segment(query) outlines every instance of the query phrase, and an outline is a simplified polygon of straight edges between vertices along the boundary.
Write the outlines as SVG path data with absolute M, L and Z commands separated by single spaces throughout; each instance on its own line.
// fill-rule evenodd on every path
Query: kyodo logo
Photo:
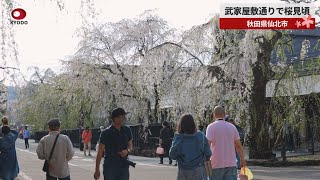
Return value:
M 16 8 L 18 9 L 14 9 L 11 13 L 12 18 L 16 20 L 12 20 L 11 23 L 11 24 L 15 24 L 20 25 L 28 24 L 28 21 L 23 21 L 23 20 L 26 16 L 27 14 L 25 10 L 20 8 Z

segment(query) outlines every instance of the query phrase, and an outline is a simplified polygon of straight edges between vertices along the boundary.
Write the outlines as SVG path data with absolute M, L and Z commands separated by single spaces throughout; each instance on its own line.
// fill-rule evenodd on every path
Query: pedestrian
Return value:
M 100 164 L 102 157 L 103 151 L 105 154 L 104 158 L 103 171 L 104 179 L 111 180 L 129 180 L 129 165 L 128 156 L 129 152 L 133 150 L 132 138 L 133 138 L 131 130 L 128 126 L 124 126 L 123 124 L 126 120 L 126 114 L 128 114 L 123 108 L 117 108 L 112 111 L 111 116 L 112 124 L 106 129 L 102 132 L 100 138 L 98 151 L 96 159 L 96 166 L 94 175 L 94 179 L 96 180 L 100 178 Z
M 3 137 L 0 138 L 0 179 L 5 180 L 12 180 L 16 178 L 18 176 L 19 172 L 19 167 L 17 158 L 16 151 L 15 143 L 18 137 L 18 132 L 13 130 L 10 130 L 10 126 L 5 125 L 0 129 L 2 129 Z
M 53 119 L 48 122 L 49 134 L 45 136 L 40 140 L 36 150 L 39 159 L 43 160 L 47 160 L 49 165 L 49 169 L 46 175 L 46 180 L 70 180 L 70 171 L 68 163 L 74 155 L 74 150 L 71 141 L 67 135 L 60 134 L 60 128 L 61 124 L 59 119 Z
M 242 146 L 240 140 L 239 134 L 235 126 L 225 121 L 225 109 L 220 106 L 215 106 L 213 113 L 213 117 L 215 121 L 208 126 L 206 135 L 212 152 L 211 161 L 212 169 L 213 169 L 212 173 L 211 180 L 236 180 L 237 178 L 236 160 L 235 155 L 237 151 L 240 156 L 241 167 L 245 167 L 245 164 Z
M 100 126 L 99 130 L 100 128 L 99 132 L 98 130 L 99 136 L 100 137 L 105 128 L 103 127 L 105 126 Z M 99 142 L 99 141 L 98 140 L 98 142 Z
M 228 122 L 234 125 L 236 128 L 239 134 L 240 138 L 240 139 L 241 145 L 244 137 L 243 134 L 243 129 L 239 126 L 236 124 L 234 119 L 230 118 L 229 120 L 228 118 Z M 239 154 L 236 152 L 237 168 L 237 169 L 241 169 L 240 158 Z
M 211 151 L 209 146 L 208 141 L 203 132 L 197 130 L 194 120 L 191 114 L 185 114 L 180 117 L 178 128 L 177 130 L 178 132 L 174 137 L 171 149 L 169 154 L 171 158 L 178 161 L 178 171 L 177 180 L 207 180 L 207 176 L 205 170 L 205 164 L 204 166 L 205 161 L 210 159 Z
M 30 137 L 30 131 L 29 131 L 27 126 L 25 126 L 25 129 L 23 131 L 23 137 L 25 141 L 25 147 L 26 149 L 29 148 L 29 142 L 28 141 Z
M 164 152 L 166 153 L 158 155 L 160 156 L 160 163 L 158 164 L 163 164 L 163 158 L 166 156 L 170 157 L 169 158 L 169 162 L 170 166 L 172 164 L 172 160 L 170 156 L 169 155 L 169 151 L 171 146 L 171 142 L 172 134 L 170 131 L 168 122 L 166 121 L 165 120 L 162 124 L 162 128 L 163 127 L 160 131 L 160 135 L 159 140 L 160 145 L 164 150 Z
M 1 123 L 2 123 L 0 127 L 0 137 L 2 137 L 3 136 L 2 129 L 3 126 L 8 126 L 9 125 L 9 121 L 7 117 L 5 116 L 4 115 L 1 119 Z
M 84 130 L 84 129 L 81 125 L 79 128 L 79 145 L 80 143 L 79 147 L 80 151 L 83 151 L 84 146 L 83 143 L 82 138 L 82 134 Z
M 84 156 L 86 156 L 86 150 L 88 149 L 89 154 L 87 155 L 91 156 L 91 145 L 92 133 L 89 128 L 90 127 L 86 127 L 85 131 L 83 131 L 82 135 L 82 139 L 84 146 Z
M 144 140 L 144 126 L 141 124 L 140 123 L 138 131 L 139 139 L 140 148 L 143 149 L 144 149 L 144 143 L 145 145 Z
M 104 126 L 100 126 L 99 135 L 99 139 L 104 129 Z M 95 151 L 98 151 L 99 141 L 98 139 L 95 149 L 97 150 Z

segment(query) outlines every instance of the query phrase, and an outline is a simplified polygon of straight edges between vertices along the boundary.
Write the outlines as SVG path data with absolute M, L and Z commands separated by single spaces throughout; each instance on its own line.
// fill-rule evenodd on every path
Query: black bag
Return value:
M 49 170 L 49 165 L 47 160 L 45 160 L 44 163 L 42 170 L 45 172 L 48 172 Z
M 51 152 L 48 160 L 45 160 L 44 164 L 42 169 L 43 171 L 48 173 L 49 171 L 49 162 L 52 157 L 55 146 L 58 138 L 59 134 L 58 134 L 55 139 L 54 144 L 51 150 Z
M 83 151 L 84 147 L 84 144 L 83 144 L 81 139 L 80 146 L 80 151 Z

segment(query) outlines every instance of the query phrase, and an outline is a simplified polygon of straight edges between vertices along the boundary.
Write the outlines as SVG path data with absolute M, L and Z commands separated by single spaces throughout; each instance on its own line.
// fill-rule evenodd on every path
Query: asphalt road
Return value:
M 138 163 L 137 164 L 136 168 L 130 168 L 130 180 L 172 180 L 176 179 L 177 167 L 166 165 L 158 165 L 159 159 L 157 158 L 150 158 L 131 156 L 131 160 Z M 320 166 L 316 167 L 301 167 L 279 168 L 250 167 L 254 175 L 254 180 L 302 180 L 300 179 L 309 180 L 320 180 Z M 17 152 L 20 169 L 18 180 L 45 180 L 45 175 L 42 171 L 43 162 L 37 158 L 35 151 L 37 144 L 32 140 L 30 140 L 30 149 L 25 150 L 23 141 L 19 139 L 17 142 Z M 93 157 L 84 157 L 83 153 L 76 148 L 76 153 L 73 159 L 69 163 L 71 171 L 71 179 L 76 180 L 93 180 L 93 176 L 95 164 L 95 151 L 92 151 Z M 168 163 L 168 159 L 165 159 L 165 163 Z M 102 166 L 101 171 L 102 173 Z

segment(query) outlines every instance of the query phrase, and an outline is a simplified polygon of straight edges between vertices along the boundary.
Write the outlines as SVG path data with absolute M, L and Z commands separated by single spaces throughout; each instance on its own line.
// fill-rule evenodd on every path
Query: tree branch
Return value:
M 20 70 L 20 69 L 12 67 L 6 67 L 0 66 L 0 70 L 1 69 L 5 70 L 3 69 L 9 69 Z
M 180 45 L 176 43 L 170 42 L 166 42 L 164 43 L 163 43 L 154 47 L 149 50 L 149 52 L 155 49 L 157 49 L 167 45 L 172 45 L 178 47 L 184 51 L 198 61 L 201 65 L 201 66 L 205 66 L 203 62 L 196 56 L 186 49 Z

